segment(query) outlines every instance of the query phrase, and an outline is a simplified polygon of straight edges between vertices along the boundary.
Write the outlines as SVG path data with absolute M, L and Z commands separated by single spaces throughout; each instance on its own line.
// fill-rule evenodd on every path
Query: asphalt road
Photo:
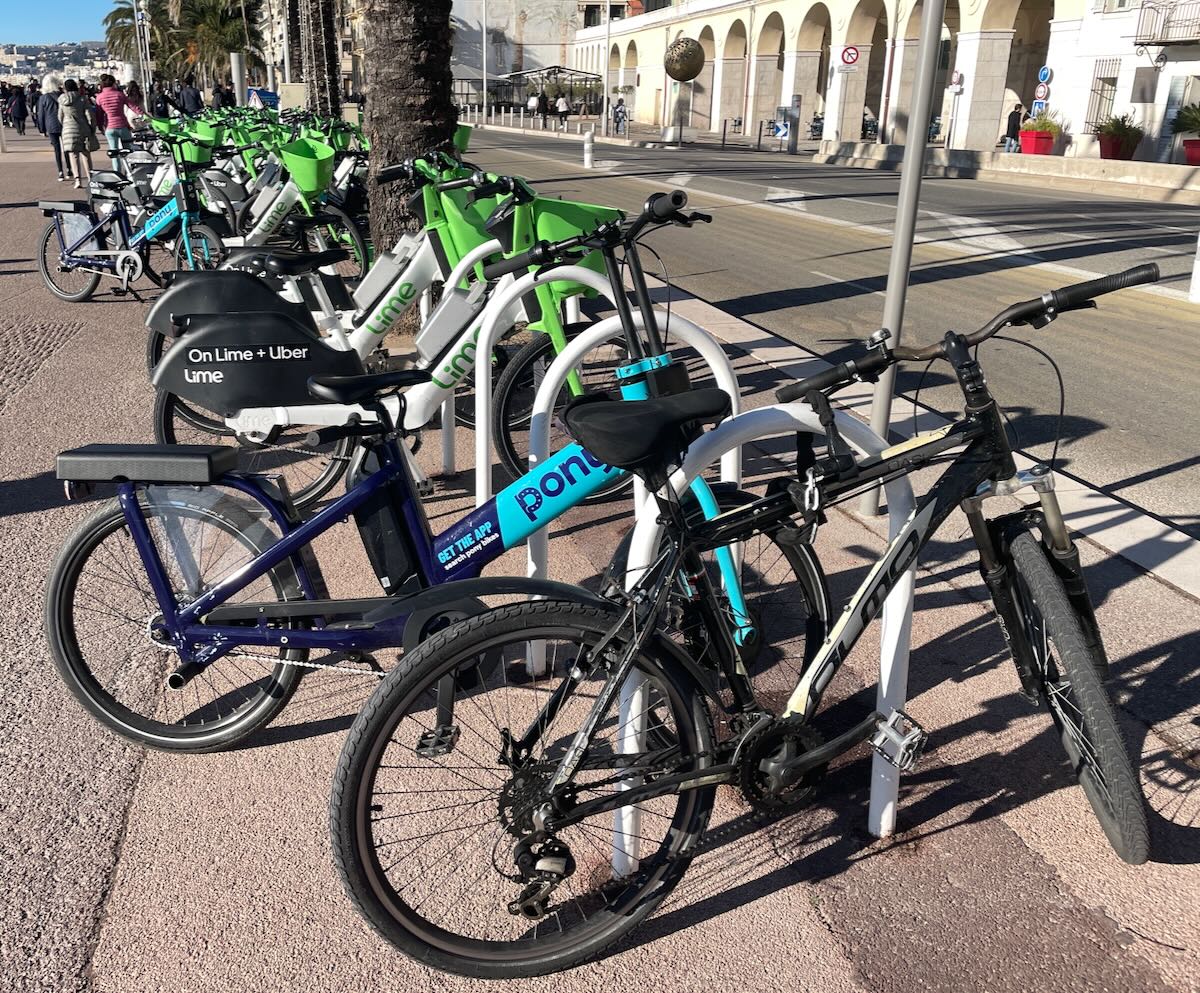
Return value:
M 694 207 L 714 214 L 712 226 L 665 232 L 651 239 L 673 281 L 690 293 L 833 361 L 854 355 L 859 347 L 836 339 L 863 339 L 880 325 L 898 178 L 894 175 L 826 167 L 773 155 L 703 148 L 678 151 L 596 145 L 600 169 L 583 171 L 578 143 L 490 131 L 477 134 L 470 157 L 492 170 L 522 174 L 551 195 L 636 209 L 651 189 L 685 185 Z M 1136 290 L 1106 297 L 1096 312 L 1070 313 L 1045 330 L 1010 332 L 1044 350 L 1061 369 L 1067 393 L 1058 464 L 1085 481 L 1200 538 L 1200 461 L 1195 442 L 1200 430 L 1195 384 L 1200 378 L 1200 338 L 1195 334 L 1196 308 L 1174 295 Z M 1120 201 L 972 181 L 938 180 L 925 183 L 922 232 L 931 238 L 916 247 L 904 332 L 905 341 L 931 342 L 949 329 L 973 330 L 1008 304 L 1083 278 L 1055 267 L 1107 272 L 1154 260 L 1169 274 L 1190 270 L 1195 234 L 1183 234 L 1182 223 L 1200 229 L 1200 208 Z M 1059 383 L 1046 358 L 1018 345 L 994 341 L 980 355 L 996 395 L 1007 408 L 1019 447 L 1042 459 L 1050 456 L 1058 424 Z M 936 367 L 923 379 L 916 368 L 902 371 L 894 420 L 911 412 L 913 392 L 921 385 L 920 403 L 951 412 L 961 397 Z M 804 200 L 763 206 L 768 188 L 807 190 Z M 1004 238 L 1039 251 L 1035 255 L 1002 248 Z

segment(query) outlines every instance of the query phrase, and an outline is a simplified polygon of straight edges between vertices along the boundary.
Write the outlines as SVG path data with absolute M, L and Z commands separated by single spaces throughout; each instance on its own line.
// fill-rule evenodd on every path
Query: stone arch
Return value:
M 623 88 L 620 96 L 624 97 L 630 121 L 637 119 L 638 50 L 635 41 L 630 40 L 626 47 L 622 71 L 623 79 Z
M 828 6 L 823 2 L 816 2 L 809 7 L 797 31 L 795 43 L 796 63 L 793 92 L 801 97 L 801 111 L 802 137 L 807 137 L 808 129 L 816 115 L 825 113 L 825 100 L 829 79 L 829 69 L 832 33 L 832 18 Z
M 833 53 L 834 72 L 830 79 L 841 91 L 837 98 L 840 109 L 839 119 L 832 131 L 827 120 L 825 136 L 846 142 L 860 141 L 865 137 L 876 141 L 879 118 L 884 108 L 884 90 L 887 60 L 887 40 L 889 36 L 891 19 L 884 0 L 859 0 L 850 16 L 846 29 L 844 44 Z M 858 49 L 859 57 L 853 72 L 839 72 L 842 52 L 847 45 Z
M 715 131 L 722 120 L 729 119 L 731 123 L 743 117 L 746 93 L 746 59 L 748 51 L 746 25 L 740 18 L 731 24 L 721 47 L 721 60 L 719 68 L 719 88 L 716 94 L 718 111 L 714 116 L 713 126 Z
M 706 24 L 699 32 L 696 39 L 704 53 L 705 63 L 700 73 L 690 85 L 691 91 L 691 126 L 701 130 L 714 130 L 714 115 L 716 72 L 715 58 L 716 50 L 715 36 L 712 27 Z
M 769 14 L 762 23 L 755 46 L 753 73 L 753 101 L 751 105 L 751 121 L 771 119 L 783 98 L 782 88 L 784 72 L 785 46 L 786 33 L 782 15 L 776 11 Z
M 910 106 L 917 62 L 923 12 L 923 4 L 917 0 L 907 18 L 898 38 L 893 70 L 892 101 L 887 139 L 890 143 L 906 143 L 910 127 Z M 950 75 L 957 61 L 958 37 L 962 19 L 958 0 L 945 0 L 941 38 L 934 80 L 934 101 L 931 110 L 931 120 L 925 124 L 931 141 L 944 142 L 954 107 L 954 94 L 947 89 L 950 83 Z

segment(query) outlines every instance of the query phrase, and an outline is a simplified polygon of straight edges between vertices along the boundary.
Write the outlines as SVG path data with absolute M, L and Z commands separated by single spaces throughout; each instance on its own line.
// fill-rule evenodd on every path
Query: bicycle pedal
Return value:
M 910 771 L 917 763 L 921 757 L 929 736 L 920 725 L 904 711 L 894 709 L 889 717 L 879 725 L 870 742 L 874 751 L 896 768 L 903 772 Z
M 461 731 L 457 725 L 440 725 L 434 729 L 423 733 L 419 736 L 415 753 L 419 756 L 427 758 L 439 757 L 450 753 L 456 744 Z

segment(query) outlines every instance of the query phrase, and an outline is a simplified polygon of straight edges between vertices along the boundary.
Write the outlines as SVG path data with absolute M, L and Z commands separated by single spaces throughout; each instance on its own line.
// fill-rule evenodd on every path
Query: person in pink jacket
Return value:
M 111 74 L 105 73 L 100 76 L 100 90 L 96 97 L 96 104 L 100 111 L 102 124 L 109 149 L 132 148 L 132 134 L 126 115 L 127 97 L 116 84 L 116 80 Z

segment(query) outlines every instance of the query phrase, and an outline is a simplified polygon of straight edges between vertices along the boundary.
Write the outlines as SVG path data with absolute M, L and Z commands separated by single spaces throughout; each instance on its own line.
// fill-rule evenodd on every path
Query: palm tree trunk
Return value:
M 366 0 L 363 17 L 367 25 L 365 55 L 366 132 L 371 144 L 370 168 L 373 173 L 383 166 L 426 153 L 452 139 L 457 122 L 457 110 L 453 102 L 450 62 L 452 36 L 450 25 L 451 0 Z M 399 182 L 377 187 L 372 181 L 370 189 L 370 226 L 375 245 L 389 248 L 403 231 L 416 227 L 405 203 L 412 190 Z
M 340 66 L 340 37 L 337 26 L 336 0 L 299 0 L 299 10 L 301 49 L 307 108 L 324 116 L 339 116 L 341 107 Z

